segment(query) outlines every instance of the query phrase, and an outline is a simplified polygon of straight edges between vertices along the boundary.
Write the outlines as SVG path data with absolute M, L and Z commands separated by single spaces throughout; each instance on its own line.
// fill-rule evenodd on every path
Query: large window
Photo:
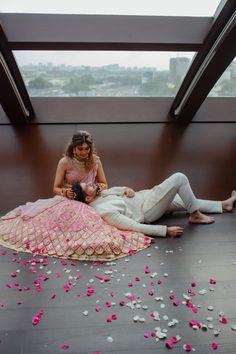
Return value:
M 51 0 L 50 1 L 46 0 L 37 1 L 29 0 L 1 0 L 0 5 L 0 12 L 23 13 L 51 13 L 86 14 L 127 15 L 178 16 L 213 16 L 220 2 L 220 0 L 169 0 L 119 0 L 69 0 L 65 1 Z
M 95 51 L 15 51 L 14 53 L 30 96 L 65 96 L 96 97 L 103 96 L 107 97 L 160 96 L 174 96 L 178 89 L 189 67 L 194 54 L 193 52 L 159 52 Z
M 236 97 L 236 58 L 235 58 L 225 71 L 212 89 L 209 93 L 209 96 L 221 96 Z

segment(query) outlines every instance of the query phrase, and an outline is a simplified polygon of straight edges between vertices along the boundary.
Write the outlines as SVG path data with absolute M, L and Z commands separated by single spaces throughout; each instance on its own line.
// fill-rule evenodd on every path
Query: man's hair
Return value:
M 74 192 L 74 200 L 81 201 L 79 202 L 87 203 L 86 200 L 86 195 L 81 186 L 80 183 L 74 183 L 72 186 L 71 190 Z

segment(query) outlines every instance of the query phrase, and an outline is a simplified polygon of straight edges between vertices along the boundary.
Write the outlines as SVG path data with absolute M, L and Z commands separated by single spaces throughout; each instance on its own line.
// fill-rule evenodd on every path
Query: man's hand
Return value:
M 181 227 L 177 226 L 173 226 L 171 227 L 167 227 L 167 236 L 174 238 L 176 237 L 180 237 L 183 233 L 184 229 Z
M 125 188 L 124 193 L 123 191 L 123 195 L 124 195 L 130 198 L 134 197 L 135 193 L 135 191 L 133 189 L 129 188 Z

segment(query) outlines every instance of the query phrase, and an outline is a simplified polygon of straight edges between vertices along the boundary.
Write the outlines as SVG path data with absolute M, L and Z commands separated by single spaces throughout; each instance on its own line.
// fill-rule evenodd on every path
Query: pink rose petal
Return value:
M 188 352 L 189 352 L 193 349 L 192 348 L 189 344 L 185 344 L 187 345 L 184 345 L 184 349 Z
M 61 344 L 61 349 L 65 350 L 69 349 L 70 346 L 68 345 L 70 344 L 64 343 Z
M 210 280 L 210 284 L 216 284 L 216 280 L 212 278 Z
M 146 274 L 148 274 L 152 271 L 150 271 L 150 267 L 148 266 L 146 266 L 145 271 Z
M 224 316 L 222 317 L 221 317 L 219 321 L 223 324 L 227 324 L 228 322 L 228 321 Z
M 177 301 L 177 300 L 173 302 L 174 307 L 175 306 L 179 306 L 180 305 L 180 301 Z
M 147 338 L 151 337 L 150 336 L 150 335 L 147 331 L 145 334 L 144 332 L 144 337 Z
M 61 260 L 60 263 L 64 266 L 68 265 L 66 264 L 68 263 L 64 260 Z
M 167 341 L 169 342 L 166 342 L 166 346 L 168 349 L 172 349 L 173 347 L 173 343 L 171 341 Z
M 218 348 L 218 344 L 216 343 L 212 343 L 211 345 L 212 349 L 216 350 Z
M 37 325 L 39 322 L 41 318 L 41 317 L 37 315 L 32 318 L 32 323 L 33 325 Z

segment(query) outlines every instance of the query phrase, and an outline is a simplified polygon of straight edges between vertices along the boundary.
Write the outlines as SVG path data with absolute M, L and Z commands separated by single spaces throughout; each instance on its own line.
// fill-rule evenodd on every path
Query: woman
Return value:
M 90 183 L 97 183 L 100 190 L 106 189 L 108 187 L 102 164 L 98 156 L 96 155 L 92 137 L 88 132 L 84 131 L 78 131 L 72 138 L 65 151 L 65 155 L 59 162 L 57 168 L 53 190 L 56 195 L 62 195 L 68 198 L 73 199 L 73 192 L 71 192 L 71 188 L 72 184 L 79 182 Z
M 0 244 L 15 250 L 42 254 L 57 257 L 84 260 L 110 260 L 126 256 L 145 248 L 149 246 L 152 239 L 138 232 L 126 231 L 125 232 L 107 224 L 96 212 L 93 208 L 83 203 L 73 200 L 74 192 L 71 191 L 71 185 L 77 182 L 98 183 L 98 188 L 103 189 L 107 188 L 107 184 L 101 162 L 95 151 L 91 135 L 84 131 L 80 131 L 74 134 L 65 152 L 65 156 L 58 163 L 53 190 L 56 196 L 52 198 L 38 200 L 32 203 L 30 202 L 11 211 L 0 219 Z

